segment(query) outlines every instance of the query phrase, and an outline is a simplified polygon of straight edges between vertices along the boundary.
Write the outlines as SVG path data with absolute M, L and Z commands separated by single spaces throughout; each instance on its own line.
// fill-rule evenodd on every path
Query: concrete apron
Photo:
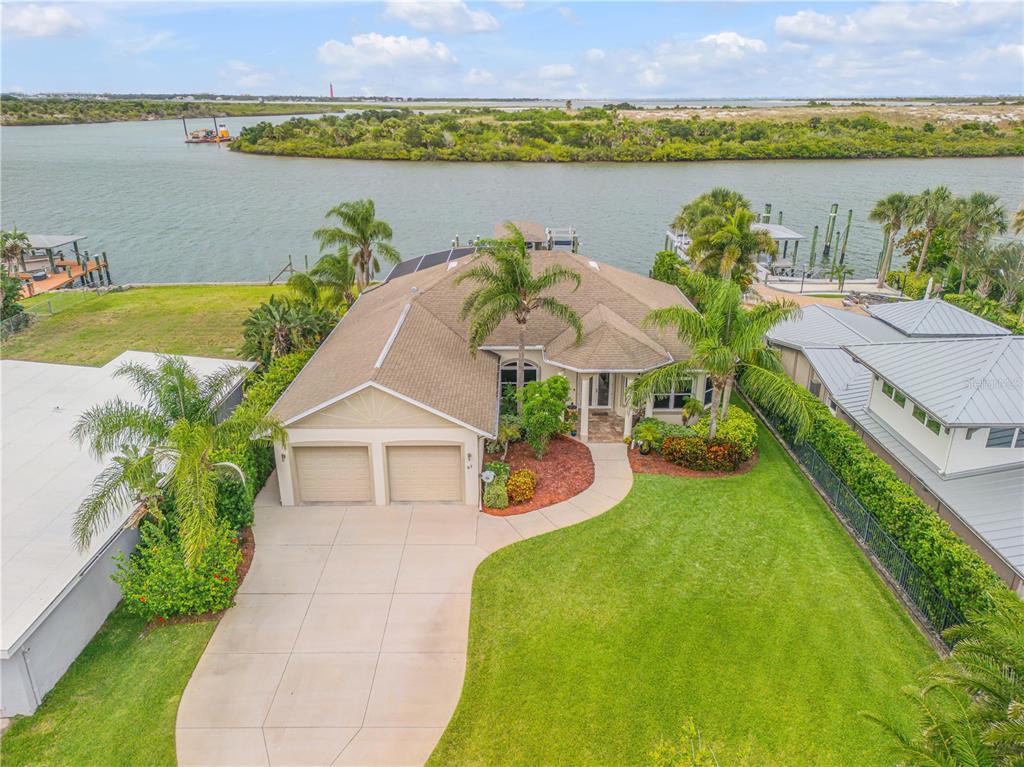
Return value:
M 525 514 L 499 518 L 463 506 L 422 505 L 379 507 L 280 507 L 273 477 L 257 501 L 254 529 L 257 544 L 253 564 L 236 598 L 236 604 L 222 619 L 190 679 L 179 706 L 176 727 L 177 756 L 180 767 L 335 765 L 395 766 L 423 764 L 434 749 L 458 702 L 464 678 L 472 580 L 476 567 L 488 554 L 510 543 L 589 519 L 616 505 L 631 489 L 632 477 L 624 444 L 589 444 L 595 463 L 595 483 L 570 500 Z

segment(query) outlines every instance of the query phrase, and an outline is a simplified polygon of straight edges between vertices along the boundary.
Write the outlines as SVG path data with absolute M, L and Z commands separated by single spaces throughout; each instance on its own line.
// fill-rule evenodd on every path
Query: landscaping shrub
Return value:
M 887 274 L 885 282 L 890 287 L 896 290 L 902 289 L 905 296 L 914 300 L 923 299 L 926 290 L 930 275 L 925 273 L 916 278 L 912 272 L 892 271 Z M 933 285 L 933 291 L 941 286 L 941 279 L 936 279 Z
M 899 479 L 891 467 L 871 451 L 858 435 L 843 421 L 835 417 L 819 399 L 806 391 L 800 390 L 811 416 L 808 441 L 839 476 L 927 577 L 934 588 L 943 595 L 963 614 L 989 608 L 991 594 L 996 591 L 1007 592 L 1007 588 L 988 564 L 956 534 L 936 512 L 916 495 L 911 487 Z
M 653 266 L 651 272 L 651 277 L 656 280 L 678 286 L 680 278 L 680 270 L 686 266 L 683 260 L 672 250 L 664 250 L 656 253 Z
M 236 570 L 242 558 L 236 533 L 224 522 L 220 523 L 216 534 L 194 568 L 187 567 L 177 538 L 169 535 L 155 523 L 143 522 L 140 526 L 140 542 L 136 552 L 127 558 L 120 551 L 114 558 L 117 563 L 117 572 L 110 577 L 121 587 L 127 611 L 148 619 L 156 618 L 165 619 L 174 616 L 219 611 L 231 606 L 233 595 L 238 585 Z
M 509 503 L 509 497 L 506 482 L 496 479 L 485 486 L 483 501 L 486 507 L 494 509 L 504 509 L 508 507 Z
M 656 418 L 644 418 L 637 422 L 633 430 L 633 438 L 637 439 L 638 432 L 643 437 L 651 428 L 657 431 L 651 443 L 654 451 L 662 452 L 662 445 L 665 439 L 671 437 L 686 437 L 695 435 L 694 429 L 686 425 L 670 423 Z
M 569 382 L 563 375 L 555 375 L 543 381 L 530 382 L 523 387 L 521 396 L 523 401 L 521 421 L 525 438 L 534 450 L 537 458 L 542 458 L 546 452 L 551 439 L 563 430 L 563 416 L 569 393 Z
M 756 419 L 750 414 L 736 407 L 731 406 L 725 419 L 719 419 L 716 432 L 716 439 L 734 443 L 740 447 L 743 461 L 750 458 L 756 449 L 758 437 Z M 692 430 L 701 437 L 708 438 L 710 423 L 710 416 L 704 415 Z
M 511 473 L 506 486 L 508 498 L 509 502 L 514 504 L 523 503 L 532 499 L 536 486 L 536 475 L 531 471 L 527 469 L 521 469 Z
M 1024 334 L 1024 326 L 1018 322 L 1019 314 L 1010 311 L 1002 304 L 994 300 L 972 293 L 959 294 L 955 293 L 948 293 L 942 298 L 949 303 L 979 316 L 989 321 L 999 325 L 1019 335 Z
M 700 436 L 670 437 L 664 440 L 662 450 L 664 457 L 673 463 L 698 471 L 709 471 L 732 472 L 743 462 L 742 450 L 738 444 L 721 439 L 709 440 Z
M 498 482 L 505 483 L 508 481 L 511 471 L 509 464 L 502 461 L 489 461 L 484 466 L 484 471 L 492 471 L 495 475 L 495 479 L 491 484 Z

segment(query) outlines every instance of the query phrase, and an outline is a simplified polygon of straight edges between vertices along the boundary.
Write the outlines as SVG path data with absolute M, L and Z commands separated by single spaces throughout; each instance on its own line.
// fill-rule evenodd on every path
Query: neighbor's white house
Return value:
M 466 324 L 459 311 L 473 284 L 455 282 L 473 258 L 473 247 L 434 253 L 398 264 L 383 284 L 364 291 L 271 410 L 287 429 L 288 443 L 276 448 L 277 474 L 282 504 L 445 502 L 479 505 L 485 439 L 496 436 L 501 390 L 516 380 L 518 328 L 512 320 L 504 321 L 475 355 L 469 349 Z M 577 345 L 574 331 L 541 310 L 532 313 L 526 327 L 526 382 L 565 374 L 570 384 L 572 401 L 579 407 L 579 436 L 585 440 L 619 441 L 630 431 L 633 416 L 626 404 L 625 389 L 638 374 L 690 357 L 690 350 L 672 333 L 644 327 L 643 320 L 652 309 L 689 303 L 676 287 L 575 254 L 551 249 L 552 243 L 533 243 L 533 268 L 538 271 L 555 264 L 575 269 L 582 279 L 578 290 L 564 284 L 556 290 L 557 297 L 577 311 L 583 323 L 583 341 Z M 647 404 L 647 413 L 678 422 L 685 397 L 711 395 L 700 372 L 686 386 L 654 396 Z
M 939 299 L 868 306 L 869 316 L 821 306 L 807 307 L 799 318 L 778 324 L 767 337 L 780 351 L 788 373 L 848 422 L 873 451 L 889 463 L 1018 593 L 1024 595 L 1024 338 Z

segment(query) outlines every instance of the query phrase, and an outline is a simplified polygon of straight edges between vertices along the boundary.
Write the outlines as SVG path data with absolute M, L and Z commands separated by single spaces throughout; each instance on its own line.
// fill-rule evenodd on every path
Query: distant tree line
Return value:
M 915 127 L 891 124 L 868 114 L 811 118 L 801 121 L 771 119 L 738 121 L 692 118 L 633 119 L 614 110 L 590 107 L 570 113 L 555 109 L 532 109 L 513 112 L 465 108 L 439 113 L 422 114 L 407 110 L 368 110 L 344 116 L 327 115 L 318 119 L 294 118 L 277 126 L 264 122 L 245 129 L 233 149 L 260 154 L 362 159 L 561 162 L 568 161 L 674 161 L 731 159 L 856 158 L 1024 155 L 1024 128 L 1017 126 L 1002 128 L 990 123 L 972 122 Z

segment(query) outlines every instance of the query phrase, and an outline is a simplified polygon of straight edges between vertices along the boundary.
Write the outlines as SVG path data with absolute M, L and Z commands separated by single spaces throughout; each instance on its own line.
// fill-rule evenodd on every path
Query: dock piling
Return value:
M 847 247 L 850 229 L 852 221 L 853 210 L 849 209 L 840 252 L 838 264 L 842 265 L 844 263 Z
M 809 258 L 808 271 L 813 271 L 817 257 L 816 250 L 819 228 L 816 224 L 813 229 L 811 247 L 811 253 Z

